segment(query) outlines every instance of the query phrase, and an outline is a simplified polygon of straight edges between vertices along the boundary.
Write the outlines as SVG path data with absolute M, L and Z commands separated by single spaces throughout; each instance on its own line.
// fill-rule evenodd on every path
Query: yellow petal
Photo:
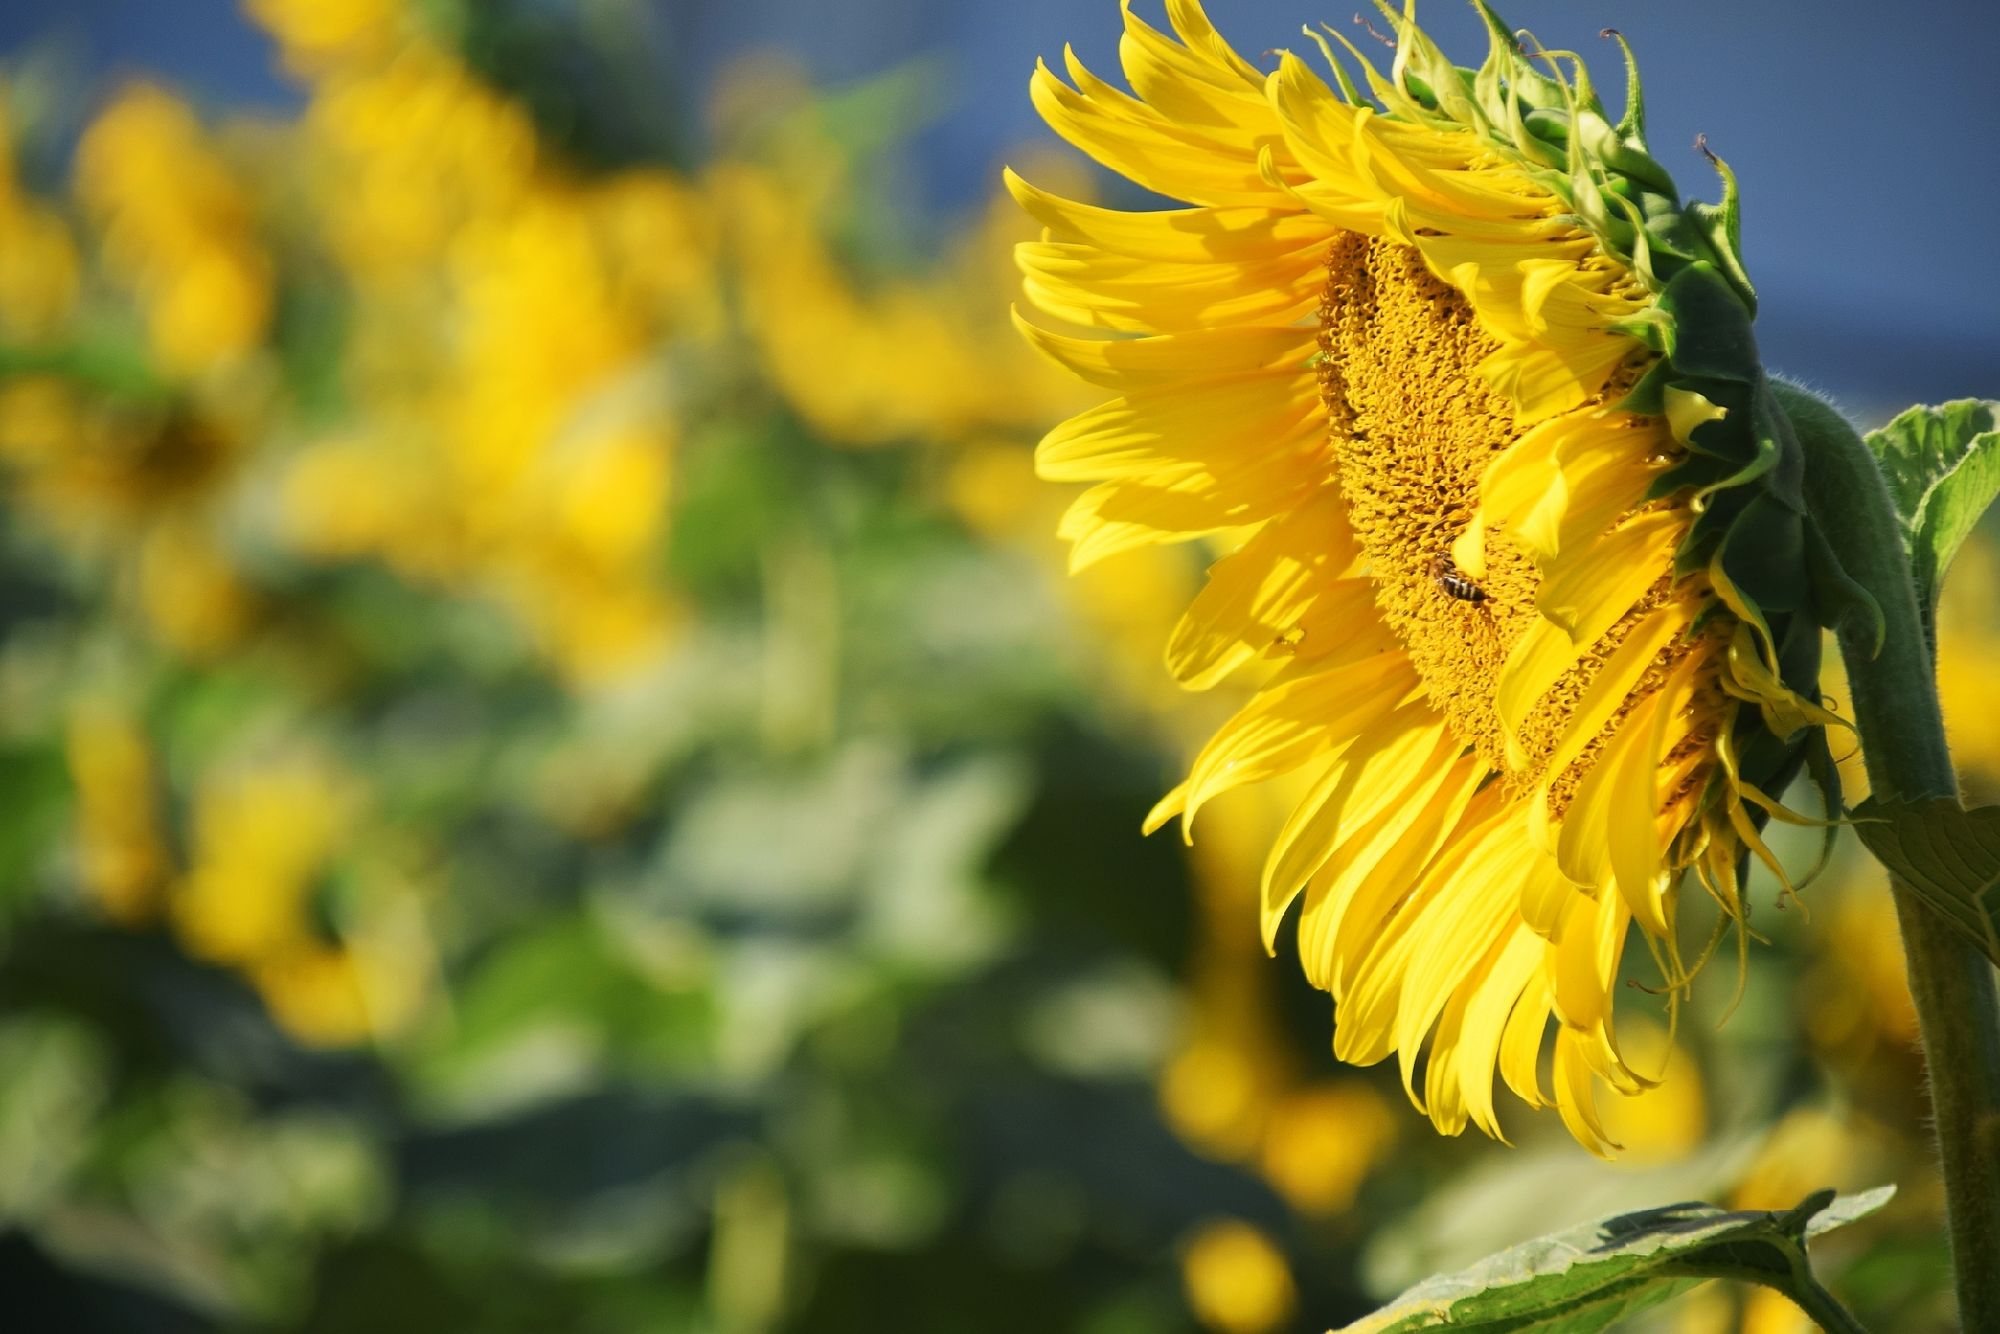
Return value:
M 1373 613 L 1373 582 L 1351 576 L 1360 555 L 1337 493 L 1329 486 L 1321 496 L 1268 522 L 1238 550 L 1210 567 L 1208 582 L 1178 623 L 1167 647 L 1167 663 L 1178 681 L 1190 689 L 1207 689 L 1242 666 L 1266 654 L 1294 650 L 1300 641 L 1294 635 L 1307 611 L 1324 598 L 1334 603 L 1337 618 L 1353 625 L 1368 625 Z M 1346 636 L 1350 645 L 1377 646 L 1376 636 Z

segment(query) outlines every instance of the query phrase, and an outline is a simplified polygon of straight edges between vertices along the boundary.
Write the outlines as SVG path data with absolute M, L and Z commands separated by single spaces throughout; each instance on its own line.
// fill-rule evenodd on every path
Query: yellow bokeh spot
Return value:
M 326 1047 L 354 1045 L 401 1029 L 416 1012 L 428 979 L 427 960 L 412 955 L 392 942 L 365 935 L 342 946 L 315 942 L 278 952 L 253 964 L 248 973 L 275 1019 L 295 1038 L 310 1045 Z
M 1254 1146 L 1264 1116 L 1262 1071 L 1250 1055 L 1224 1040 L 1197 1041 L 1182 1048 L 1169 1063 L 1160 1084 L 1161 1103 L 1169 1122 L 1185 1141 L 1217 1157 L 1232 1158 L 1247 1155 Z
M 1258 1161 L 1264 1175 L 1294 1208 L 1306 1213 L 1332 1215 L 1350 1208 L 1369 1172 L 1383 1160 L 1396 1141 L 1399 1120 L 1383 1097 L 1368 1085 L 1355 1081 L 1298 1089 L 1283 1096 L 1270 1108 Z
M 251 978 L 275 1018 L 289 1033 L 312 1045 L 339 1046 L 365 1039 L 372 1030 L 366 998 L 354 959 L 341 948 L 309 943 L 258 959 L 249 969 Z
M 143 922 L 157 910 L 160 892 L 171 867 L 161 831 L 157 783 L 151 749 L 135 722 L 121 710 L 106 704 L 86 701 L 73 713 L 68 726 L 66 753 L 76 792 L 76 835 L 80 878 L 86 892 L 111 919 L 129 925 Z
M 345 784 L 327 768 L 311 760 L 293 759 L 248 767 L 207 780 L 196 794 L 191 868 L 174 899 L 174 919 L 191 954 L 217 962 L 249 965 L 303 944 L 310 938 L 309 901 L 329 858 L 349 830 L 354 814 L 354 797 Z
M 140 553 L 140 597 L 147 618 L 159 640 L 183 655 L 196 660 L 214 659 L 238 643 L 251 620 L 251 599 L 235 569 L 216 542 L 212 530 L 190 522 L 163 523 L 145 536 Z
M 1204 1328 L 1224 1334 L 1265 1334 L 1286 1325 L 1297 1307 L 1297 1292 L 1283 1253 L 1266 1233 L 1243 1221 L 1223 1218 L 1204 1225 L 1183 1247 L 1181 1261 L 1183 1284 L 1189 1307 Z
M 1916 1009 L 1910 992 L 1898 921 L 1887 880 L 1871 862 L 1866 875 L 1850 879 L 1816 903 L 1813 925 L 1818 958 L 1802 984 L 1809 1003 L 1800 1009 L 1808 1035 L 1823 1049 L 1855 1058 L 1866 1058 L 1884 1044 L 1913 1050 L 1918 1038 Z

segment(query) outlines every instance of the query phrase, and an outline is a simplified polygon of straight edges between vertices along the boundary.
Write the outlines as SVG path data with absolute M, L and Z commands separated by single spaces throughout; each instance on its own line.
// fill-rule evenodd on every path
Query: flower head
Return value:
M 1028 300 L 1048 315 L 1110 335 L 1074 338 L 1021 322 L 1031 342 L 1117 397 L 1053 429 L 1037 453 L 1044 478 L 1094 482 L 1063 520 L 1078 567 L 1134 545 L 1211 537 L 1228 548 L 1170 639 L 1168 666 L 1192 690 L 1248 678 L 1255 697 L 1211 739 L 1151 821 L 1183 820 L 1231 787 L 1294 774 L 1304 793 L 1268 855 L 1262 883 L 1266 945 L 1295 901 L 1306 974 L 1335 997 L 1335 1053 L 1363 1064 L 1398 1055 L 1409 1096 L 1447 1133 L 1471 1123 L 1498 1136 L 1494 1074 L 1532 1105 L 1553 1104 L 1585 1146 L 1611 1148 L 1594 1103 L 1599 1085 L 1633 1094 L 1653 1081 L 1621 1053 L 1611 1011 L 1628 930 L 1636 920 L 1673 995 L 1692 975 L 1678 945 L 1683 883 L 1697 882 L 1738 922 L 1748 856 L 1776 865 L 1760 834 L 1784 784 L 1824 747 L 1817 683 L 1820 625 L 1848 607 L 1847 583 L 1799 497 L 1802 456 L 1757 363 L 1731 177 L 1722 206 L 1685 205 L 1645 145 L 1638 79 L 1614 122 L 1574 55 L 1526 50 L 1487 9 L 1491 48 L 1479 69 L 1455 68 L 1405 14 L 1384 8 L 1399 40 L 1386 74 L 1341 40 L 1368 95 L 1322 36 L 1332 83 L 1290 52 L 1266 75 L 1226 45 L 1195 0 L 1168 0 L 1171 34 L 1126 13 L 1121 53 L 1132 95 L 1068 59 L 1069 82 L 1038 68 L 1032 97 L 1054 129 L 1107 167 L 1192 207 L 1128 213 L 1076 204 L 1009 177 L 1017 198 L 1046 231 L 1018 251 Z

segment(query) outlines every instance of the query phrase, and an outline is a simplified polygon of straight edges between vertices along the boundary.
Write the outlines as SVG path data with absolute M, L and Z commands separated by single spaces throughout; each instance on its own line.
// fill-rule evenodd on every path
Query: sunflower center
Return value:
M 1534 619 L 1539 576 L 1527 558 L 1503 538 L 1490 542 L 1486 569 L 1476 583 L 1455 568 L 1449 554 L 1454 539 L 1471 523 L 1478 506 L 1478 483 L 1489 462 L 1518 435 L 1512 408 L 1474 369 L 1496 346 L 1459 292 L 1430 274 L 1417 250 L 1392 242 L 1345 232 L 1333 243 L 1320 315 L 1320 386 L 1330 424 L 1331 444 L 1354 530 L 1368 556 L 1378 606 L 1422 677 L 1430 702 L 1493 769 L 1506 771 L 1506 746 L 1494 705 L 1496 682 L 1512 644 Z
M 1491 460 L 1521 434 L 1512 405 L 1488 385 L 1476 368 L 1497 346 L 1460 293 L 1431 273 L 1417 250 L 1388 240 L 1344 233 L 1332 245 L 1320 315 L 1320 388 L 1329 419 L 1331 445 L 1353 528 L 1367 554 L 1378 606 L 1424 683 L 1429 702 L 1490 767 L 1520 787 L 1536 783 L 1605 654 L 1669 592 L 1666 579 L 1634 608 L 1535 707 L 1522 729 L 1528 764 L 1512 768 L 1495 701 L 1501 670 L 1518 638 L 1535 622 L 1540 576 L 1532 561 L 1500 532 L 1487 534 L 1486 568 L 1475 582 L 1452 564 L 1450 547 L 1478 510 L 1479 483 Z M 1558 780 L 1555 801 L 1560 810 L 1589 752 Z M 1664 662 L 1624 705 L 1628 709 L 1664 679 Z

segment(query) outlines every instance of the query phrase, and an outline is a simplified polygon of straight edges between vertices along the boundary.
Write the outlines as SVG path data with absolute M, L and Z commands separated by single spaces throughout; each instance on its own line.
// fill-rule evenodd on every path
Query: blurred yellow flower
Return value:
M 15 155 L 15 135 L 4 87 L 0 85 L 0 341 L 32 343 L 49 339 L 73 312 L 80 285 L 79 261 L 72 236 L 58 213 L 30 196 L 19 180 Z
M 146 313 L 153 355 L 172 374 L 195 375 L 228 365 L 258 345 L 274 302 L 271 263 L 257 238 L 251 198 L 185 102 L 156 86 L 140 83 L 125 89 L 87 128 L 77 149 L 76 186 L 79 199 L 102 233 L 104 266 L 137 294 Z
M 277 40 L 289 66 L 300 72 L 316 72 L 345 61 L 379 55 L 390 49 L 400 34 L 404 0 L 242 0 L 245 11 Z
M 252 596 L 220 545 L 211 526 L 182 516 L 159 524 L 146 533 L 139 550 L 140 605 L 157 638 L 189 660 L 213 659 L 236 645 L 249 625 L 254 611 Z
M 2000 544 L 1975 533 L 1959 552 L 1942 587 L 1936 614 L 1938 687 L 1951 751 L 1970 803 L 2000 799 L 2000 711 L 1992 707 L 1991 666 L 2000 649 Z M 1852 806 L 1868 796 L 1870 787 L 1858 744 L 1851 742 L 1836 749 L 1845 800 Z M 1850 697 L 1844 664 L 1837 655 L 1830 660 L 1824 686 L 1838 708 Z
M 134 368 L 91 371 L 90 360 L 117 361 L 95 350 L 72 370 L 61 360 L 77 341 L 73 248 L 59 223 L 20 194 L 9 161 L 0 165 L 0 333 L 28 340 L 51 360 L 49 372 L 12 375 L 0 384 L 0 457 L 11 469 L 24 515 L 109 574 L 107 583 L 119 600 L 130 598 L 157 640 L 190 657 L 209 657 L 230 647 L 249 624 L 250 599 L 216 526 L 216 510 L 264 410 L 257 376 L 240 374 L 266 332 L 273 298 L 270 265 L 258 239 L 250 194 L 185 102 L 143 82 L 118 94 L 86 129 L 76 153 L 75 189 L 83 211 L 101 234 L 100 267 L 138 308 L 150 353 L 133 384 Z M 109 374 L 119 387 L 97 383 L 97 374 Z
M 1801 1021 L 1816 1046 L 1852 1067 L 1871 1062 L 1914 1063 L 1917 1052 L 1917 1022 L 1895 908 L 1886 877 L 1874 861 L 1851 854 L 1835 862 L 1834 883 L 1815 897 L 1814 963 L 1801 982 Z M 1992 706 L 1992 664 L 2000 652 L 2000 555 L 1991 539 L 1975 535 L 1957 554 L 1937 608 L 1937 677 L 1949 744 L 1970 804 L 2000 798 L 2000 711 Z M 1871 790 L 1857 745 L 1836 749 L 1846 802 L 1857 805 Z M 1844 667 L 1836 658 L 1828 674 L 1827 691 L 1843 702 L 1848 693 Z M 1896 1082 L 1915 1075 L 1912 1063 L 1907 1071 L 1887 1076 Z
M 1993 702 L 1993 665 L 2000 656 L 2000 552 L 1990 538 L 1968 542 L 1955 560 L 1941 596 L 1937 617 L 1938 686 L 1952 752 L 1974 800 L 2000 798 L 2000 711 Z
M 1191 971 L 1189 1008 L 1181 1044 L 1163 1074 L 1160 1089 L 1163 1110 L 1181 1138 L 1212 1156 L 1243 1160 L 1254 1157 L 1275 1099 L 1293 1082 L 1294 1074 L 1276 1019 L 1256 938 L 1240 928 L 1248 884 L 1278 814 L 1268 802 L 1240 801 L 1219 808 L 1214 834 L 1189 850 L 1202 921 Z
M 354 559 L 381 553 L 406 577 L 445 583 L 469 565 L 465 540 L 453 520 L 450 496 L 442 469 L 417 432 L 383 429 L 373 436 L 330 435 L 301 452 L 287 468 L 280 491 L 280 515 L 287 535 L 297 547 L 325 559 Z
M 1728 1208 L 1788 1210 L 1812 1192 L 1829 1186 L 1845 1190 L 1857 1189 L 1873 1181 L 1883 1169 L 1884 1146 L 1879 1136 L 1867 1131 L 1852 1118 L 1831 1110 L 1807 1107 L 1789 1113 L 1767 1132 L 1749 1169 L 1727 1197 Z
M 1807 1334 L 1819 1328 L 1790 1299 L 1776 1289 L 1752 1285 L 1710 1283 L 1677 1300 L 1664 1317 L 1663 1326 L 1674 1334 Z
M 359 283 L 421 283 L 447 256 L 454 234 L 468 217 L 505 215 L 531 188 L 537 162 L 536 132 L 525 111 L 483 86 L 453 54 L 413 39 L 358 62 L 328 70 L 314 80 L 300 150 L 330 249 Z
M 160 823 L 159 795 L 152 751 L 142 731 L 124 711 L 104 702 L 84 699 L 72 710 L 67 733 L 67 758 L 76 793 L 75 824 L 80 877 L 87 894 L 111 918 L 125 925 L 137 925 L 155 914 L 171 866 Z
M 1028 230 L 1005 196 L 995 198 L 940 265 L 919 276 L 864 282 L 827 239 L 847 198 L 838 174 L 820 198 L 799 189 L 792 159 L 806 154 L 822 175 L 841 162 L 840 149 L 802 131 L 772 163 L 753 160 L 728 164 L 714 172 L 716 192 L 728 219 L 734 270 L 740 277 L 743 318 L 760 354 L 764 370 L 792 407 L 818 432 L 839 444 L 878 445 L 899 442 L 954 443 L 1007 428 L 1022 430 L 1081 405 L 1079 389 L 990 318 L 1012 281 L 1011 248 Z
M 195 795 L 189 872 L 174 896 L 174 919 L 191 952 L 212 962 L 251 964 L 312 936 L 312 899 L 331 856 L 345 839 L 355 819 L 356 792 L 321 762 L 291 759 L 245 767 L 208 777 Z
M 704 339 L 716 337 L 722 326 L 723 306 L 718 278 L 722 243 L 715 201 L 699 187 L 660 169 L 632 168 L 592 183 L 587 208 L 603 245 L 612 288 L 637 311 L 643 313 L 653 331 Z
M 27 375 L 0 382 L 0 457 L 22 472 L 26 502 L 74 540 L 103 547 L 121 546 L 135 527 L 205 497 L 223 478 L 237 446 L 213 421 L 174 406 L 110 402 L 81 385 L 52 375 Z
M 387 53 L 354 53 L 315 69 L 305 153 L 312 196 L 326 200 L 322 223 L 355 297 L 343 362 L 355 412 L 290 460 L 281 489 L 286 536 L 298 551 L 323 559 L 378 558 L 407 578 L 503 604 L 566 678 L 581 685 L 614 678 L 652 659 L 668 640 L 676 616 L 657 569 L 669 511 L 678 427 L 659 340 L 709 335 L 717 318 L 713 222 L 698 193 L 653 167 L 582 180 L 544 149 L 523 109 L 485 87 L 455 56 L 409 32 Z
M 108 582 L 120 598 L 129 596 L 157 641 L 192 659 L 210 658 L 232 647 L 251 623 L 255 603 L 224 543 L 215 515 L 220 493 L 234 478 L 244 425 L 227 423 L 192 403 L 115 401 L 73 381 L 52 375 L 27 375 L 0 382 L 0 460 L 12 470 L 22 508 L 68 547 L 114 572 Z
M 1285 1326 L 1296 1310 L 1297 1292 L 1283 1253 L 1266 1233 L 1238 1219 L 1219 1219 L 1203 1225 L 1181 1248 L 1182 1280 L 1188 1303 L 1200 1325 L 1219 1334 L 1268 1334 Z
M 337 944 L 301 943 L 253 962 L 246 972 L 278 1023 L 304 1044 L 341 1047 L 392 1034 L 404 1028 L 421 1005 L 428 980 L 426 952 L 406 947 L 415 942 L 369 938 Z
M 360 827 L 363 800 L 359 786 L 321 760 L 295 755 L 240 765 L 208 776 L 195 794 L 190 866 L 170 900 L 174 924 L 187 950 L 197 957 L 237 968 L 256 986 L 277 1020 L 302 1041 L 330 1045 L 358 1042 L 397 1031 L 415 1015 L 428 987 L 428 954 L 400 899 L 408 892 L 399 884 L 370 884 L 386 901 L 355 906 L 336 929 L 319 907 L 324 884 Z

